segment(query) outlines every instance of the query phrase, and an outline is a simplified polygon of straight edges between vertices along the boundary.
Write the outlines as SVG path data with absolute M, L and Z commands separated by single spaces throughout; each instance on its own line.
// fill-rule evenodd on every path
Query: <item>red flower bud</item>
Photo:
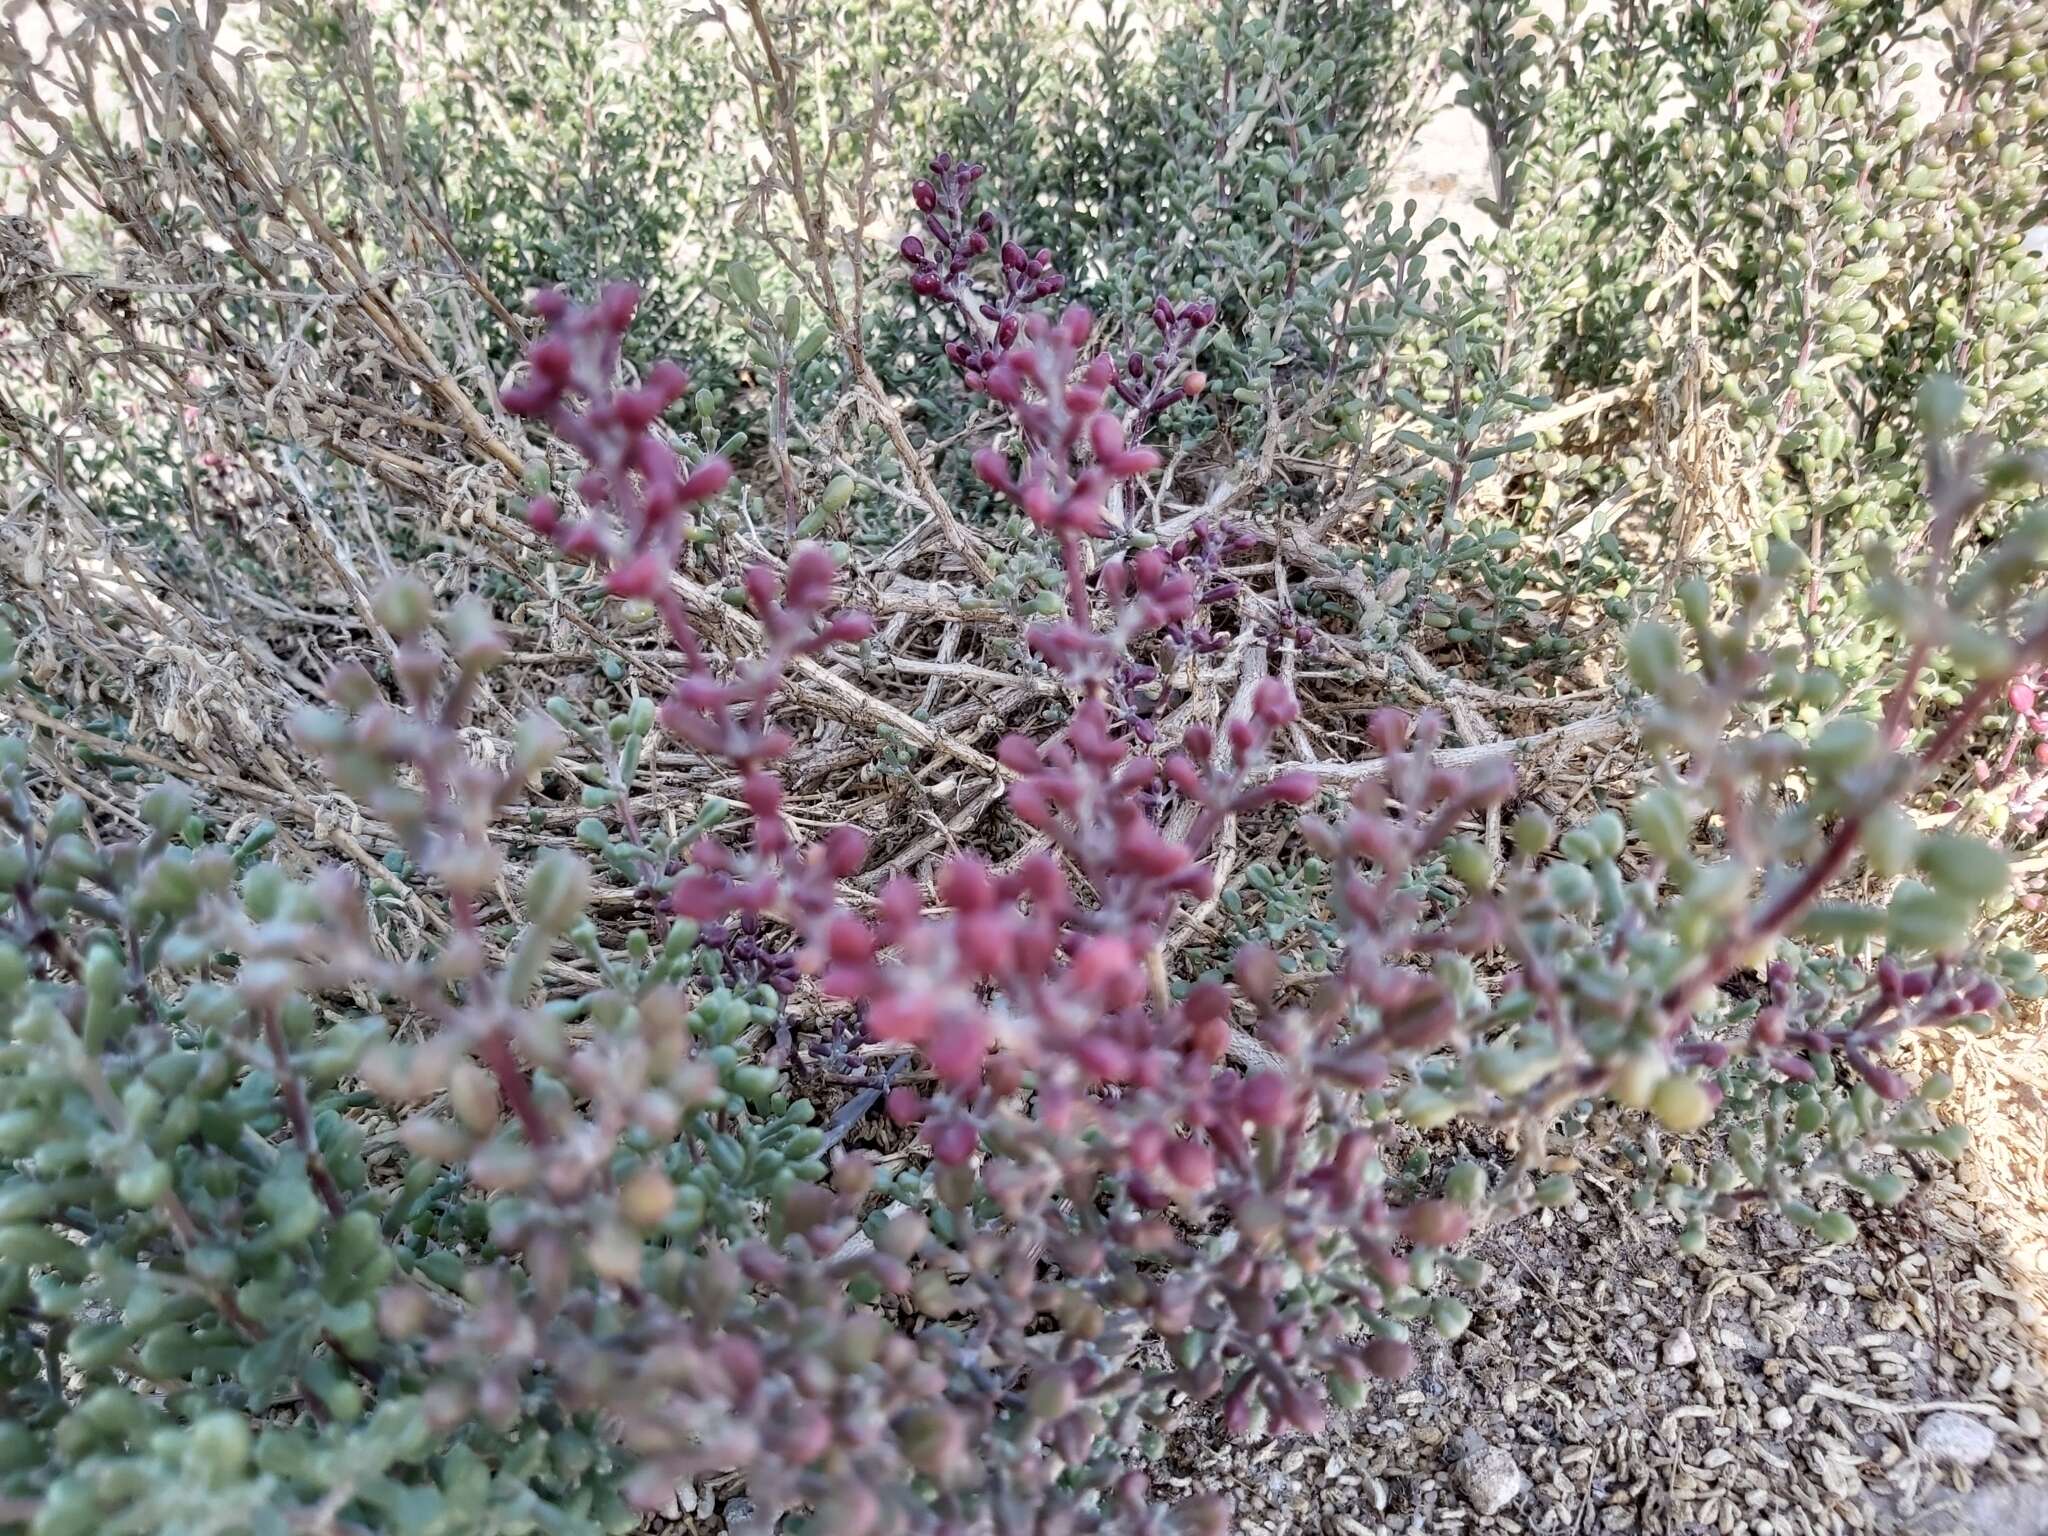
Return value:
M 978 1140 L 974 1127 L 965 1120 L 948 1120 L 932 1130 L 930 1140 L 935 1159 L 943 1165 L 955 1167 L 963 1165 L 972 1159 Z
M 925 1116 L 927 1105 L 915 1089 L 905 1085 L 899 1085 L 889 1090 L 884 1103 L 885 1112 L 890 1120 L 898 1126 L 908 1126 L 918 1124 Z
M 657 551 L 648 549 L 635 556 L 632 560 L 610 572 L 606 579 L 606 588 L 612 595 L 623 598 L 650 598 L 660 590 L 667 575 L 667 566 Z
M 934 1032 L 923 1053 L 942 1083 L 957 1090 L 968 1088 L 977 1078 L 993 1037 L 986 1017 L 976 1011 L 948 1018 Z
M 600 322 L 609 330 L 623 332 L 630 326 L 638 307 L 640 292 L 635 284 L 620 282 L 607 285 L 599 299 L 598 314 Z
M 558 386 L 568 381 L 574 366 L 574 354 L 567 339 L 557 336 L 549 336 L 535 345 L 528 354 L 528 361 L 536 375 Z
M 1271 729 L 1278 729 L 1299 718 L 1299 708 L 1292 691 L 1284 681 L 1276 677 L 1268 677 L 1261 680 L 1254 691 L 1252 707 L 1255 717 Z
M 1211 1187 L 1215 1174 L 1215 1157 L 1207 1143 L 1196 1139 L 1178 1138 L 1168 1141 L 1162 1158 L 1167 1171 L 1177 1184 L 1191 1191 L 1203 1191 Z
M 721 493 L 730 482 L 732 475 L 731 465 L 721 456 L 713 455 L 700 462 L 679 488 L 678 499 L 687 504 L 695 504 L 709 499 Z
M 1245 1079 L 1237 1093 L 1238 1110 L 1243 1118 L 1257 1125 L 1270 1127 L 1279 1125 L 1291 1116 L 1294 1107 L 1287 1079 L 1277 1072 L 1268 1071 L 1255 1074 Z

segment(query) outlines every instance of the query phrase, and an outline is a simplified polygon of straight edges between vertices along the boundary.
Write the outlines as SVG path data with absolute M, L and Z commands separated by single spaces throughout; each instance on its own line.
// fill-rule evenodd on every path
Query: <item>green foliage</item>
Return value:
M 1886 1053 L 1923 1025 L 1986 1033 L 2009 998 L 2042 999 L 2020 846 L 2041 820 L 2002 801 L 2043 665 L 2041 462 L 2018 453 L 2048 411 L 2048 259 L 2026 240 L 2048 205 L 2048 19 L 2016 0 L 1915 11 L 1889 0 L 1539 6 L 1522 0 L 1117 0 L 1077 27 L 1027 4 L 823 3 L 695 12 L 649 1 L 425 0 L 373 12 L 282 4 L 260 19 L 233 129 L 275 152 L 241 160 L 178 120 L 45 181 L 93 188 L 69 274 L 1 249 L 0 306 L 39 349 L 0 405 L 34 491 L 93 534 L 54 598 L 35 543 L 9 610 L 84 610 L 126 640 L 145 605 L 99 614 L 109 569 L 203 628 L 242 615 L 336 630 L 343 664 L 293 740 L 372 827 L 371 880 L 303 868 L 297 841 L 166 782 L 136 797 L 134 701 L 72 713 L 57 659 L 0 646 L 0 679 L 59 727 L 0 737 L 0 1515 L 36 1536 L 622 1532 L 689 1474 L 737 1469 L 794 1532 L 1220 1531 L 1211 1508 L 1154 1511 L 1135 1472 L 1191 1400 L 1239 1431 L 1316 1427 L 1413 1363 L 1410 1332 L 1463 1333 L 1484 1269 L 1451 1253 L 1469 1226 L 1579 1199 L 1545 1152 L 1585 1137 L 1625 1160 L 1636 1209 L 1698 1254 L 1713 1222 L 1765 1205 L 1833 1244 L 1908 1194 L 1903 1167 L 1960 1152 L 1941 1077 L 1909 1084 Z M 994 238 L 1049 251 L 1119 378 L 1144 378 L 1155 301 L 1212 303 L 1169 408 L 1121 415 L 1101 378 L 1004 376 L 1023 451 L 939 345 L 956 337 L 887 259 L 916 221 L 910 178 L 939 149 L 981 161 Z M 1638 792 L 1561 829 L 1497 768 L 1379 702 L 1552 708 L 1597 693 L 1648 760 Z M 784 814 L 785 682 L 834 729 L 829 756 L 891 826 L 885 861 L 929 879 L 873 889 L 863 841 Z M 1448 79 L 1490 148 L 1481 220 L 1457 230 L 1389 194 L 1394 165 Z M 640 324 L 581 325 L 576 380 L 520 369 L 519 290 L 635 279 Z M 169 7 L 114 34 L 153 69 L 207 54 L 203 30 Z M 505 678 L 499 618 L 544 605 L 555 674 Z M 1475 1121 L 1524 1133 L 1495 1164 L 1439 1165 L 1435 1132 Z M 540 704 L 485 765 L 460 729 L 482 697 Z M 360 526 L 379 562 L 479 593 L 445 613 L 420 580 L 365 589 L 348 556 Z M 655 474 L 734 459 L 736 493 L 649 506 Z M 512 496 L 590 579 L 476 525 Z M 876 1106 L 922 1138 L 883 1171 L 843 1141 Z M 792 1077 L 800 1050 L 854 1094 L 829 1129 Z M 107 118 L 76 97 L 43 110 L 89 156 Z M 887 629 L 830 615 L 835 566 Z M 1025 702 L 946 699 L 949 663 Z M 1060 529 L 1031 494 L 1058 449 Z M 697 789 L 659 777 L 688 747 Z M 640 680 L 682 661 L 661 705 Z
M 0 737 L 0 1010 L 8 1025 L 0 1050 L 0 1395 L 0 1498 L 29 1499 L 31 1536 L 116 1532 L 255 1536 L 345 1525 L 487 1536 L 624 1532 L 638 1520 L 621 1498 L 622 1460 L 594 1413 L 552 1399 L 544 1382 L 509 1376 L 475 1416 L 449 1401 L 421 1322 L 494 1286 L 545 1283 L 510 1262 L 534 1253 L 520 1194 L 541 1172 L 526 1147 L 490 1136 L 502 1111 L 490 1073 L 450 1054 L 449 998 L 381 962 L 366 933 L 329 927 L 354 898 L 345 879 L 297 880 L 269 857 L 277 828 L 264 822 L 226 845 L 183 788 L 164 784 L 139 800 L 139 836 L 106 844 L 75 796 L 35 812 L 23 740 Z M 619 1214 L 578 1262 L 618 1276 L 643 1255 L 745 1237 L 798 1182 L 824 1177 L 813 1110 L 744 1041 L 778 1016 L 777 995 L 677 922 L 658 941 L 637 927 L 606 944 L 583 913 L 588 876 L 566 855 L 535 870 L 505 983 L 514 998 L 533 987 L 558 935 L 607 982 L 544 1005 L 533 1030 L 590 1035 L 593 1051 L 636 1050 L 653 1038 L 673 1057 L 674 1118 L 622 1136 L 604 1172 Z M 424 1005 L 443 1018 L 441 1046 L 407 1044 L 390 1022 Z M 402 1102 L 442 1089 L 442 1114 L 391 1120 L 367 1084 Z M 401 633 L 420 629 L 430 615 L 401 587 L 383 611 Z M 542 1102 L 567 1095 L 573 1057 L 534 1083 Z M 336 1006 L 335 978 L 348 973 L 379 1008 Z M 621 774 L 631 780 L 636 737 L 628 730 Z

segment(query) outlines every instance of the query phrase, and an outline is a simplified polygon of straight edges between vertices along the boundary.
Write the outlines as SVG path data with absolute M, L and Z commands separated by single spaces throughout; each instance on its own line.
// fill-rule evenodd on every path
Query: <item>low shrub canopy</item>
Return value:
M 1918 1030 L 1983 1031 L 2043 991 L 2009 857 L 2038 833 L 2048 509 L 2040 500 L 2042 108 L 2040 16 L 1992 2 L 1938 24 L 1887 5 L 1263 5 L 1117 7 L 1074 37 L 1014 6 L 578 12 L 543 60 L 528 6 L 466 1 L 380 15 L 289 7 L 246 19 L 126 6 L 10 57 L 30 214 L 7 225 L 0 309 L 22 369 L 0 406 L 44 531 L 8 540 L 0 823 L 0 1526 L 72 1533 L 625 1532 L 694 1477 L 736 1473 L 758 1529 L 816 1533 L 1226 1532 L 1226 1498 L 1156 1499 L 1147 1470 L 1180 1428 L 1310 1435 L 1465 1329 L 1489 1281 L 1471 1234 L 1573 1201 L 1572 1156 L 1593 1150 L 1630 1168 L 1643 1221 L 1688 1255 L 1756 1210 L 1844 1244 L 1962 1141 L 1896 1048 Z M 1455 231 L 1381 195 L 1441 85 L 1485 131 L 1490 191 Z M 1590 742 L 1631 764 L 1590 813 L 1557 814 L 1551 774 Z

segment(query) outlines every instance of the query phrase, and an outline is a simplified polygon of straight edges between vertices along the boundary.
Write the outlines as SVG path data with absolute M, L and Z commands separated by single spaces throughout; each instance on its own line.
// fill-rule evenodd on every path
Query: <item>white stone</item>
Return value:
M 1510 1503 L 1524 1488 L 1524 1479 L 1520 1469 L 1506 1451 L 1494 1446 L 1482 1444 L 1471 1451 L 1458 1463 L 1455 1479 L 1467 1500 L 1481 1515 L 1493 1515 Z
M 1689 1329 L 1681 1327 L 1666 1339 L 1662 1347 L 1662 1358 L 1665 1366 L 1680 1367 L 1695 1363 L 1699 1357 L 1697 1345 Z
M 1792 1416 L 1791 1411 L 1781 1404 L 1772 1406 L 1764 1415 L 1764 1422 L 1770 1429 L 1781 1432 L 1792 1424 Z
M 1920 1454 L 1940 1464 L 1967 1468 L 1980 1466 L 1990 1458 L 1996 1449 L 1998 1436 L 1993 1429 L 1976 1416 L 1953 1411 L 1943 1411 L 1927 1416 L 1914 1438 Z

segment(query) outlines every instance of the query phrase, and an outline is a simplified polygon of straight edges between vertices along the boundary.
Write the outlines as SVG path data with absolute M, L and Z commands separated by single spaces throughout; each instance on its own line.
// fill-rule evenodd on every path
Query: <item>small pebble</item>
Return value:
M 1927 1416 L 1915 1436 L 1915 1444 L 1920 1453 L 1939 1464 L 1968 1468 L 1977 1467 L 1989 1460 L 1996 1448 L 1998 1435 L 1978 1417 L 1953 1411 L 1943 1411 Z
M 1494 1446 L 1482 1444 L 1464 1456 L 1457 1466 L 1456 1479 L 1468 1502 L 1480 1515 L 1493 1515 L 1510 1503 L 1523 1489 L 1524 1481 L 1521 1471 L 1506 1451 Z
M 1665 1366 L 1680 1367 L 1695 1363 L 1699 1357 L 1697 1345 L 1689 1329 L 1680 1328 L 1666 1339 L 1662 1348 L 1662 1358 Z
M 1764 1414 L 1764 1423 L 1772 1430 L 1782 1432 L 1792 1424 L 1792 1415 L 1789 1409 L 1782 1405 L 1775 1405 Z

